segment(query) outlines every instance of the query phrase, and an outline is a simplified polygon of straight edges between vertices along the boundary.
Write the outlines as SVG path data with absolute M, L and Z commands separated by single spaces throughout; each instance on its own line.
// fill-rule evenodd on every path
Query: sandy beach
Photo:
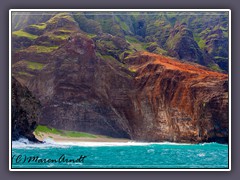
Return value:
M 49 138 L 55 141 L 56 142 L 128 142 L 132 141 L 130 139 L 112 138 L 101 136 L 95 137 L 97 138 L 81 137 L 68 137 L 55 134 L 49 133 L 42 133 L 38 134 L 34 133 L 35 136 L 38 140 L 43 141 L 46 139 L 50 139 Z

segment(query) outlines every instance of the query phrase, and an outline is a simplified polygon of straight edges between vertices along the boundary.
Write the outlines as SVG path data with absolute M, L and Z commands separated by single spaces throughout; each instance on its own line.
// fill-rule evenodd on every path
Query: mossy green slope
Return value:
M 34 21 L 30 26 L 45 31 L 50 31 L 44 36 L 48 36 L 50 40 L 60 43 L 68 39 L 70 34 L 74 30 L 71 28 L 77 24 L 82 32 L 95 41 L 98 53 L 105 55 L 110 55 L 119 61 L 121 53 L 128 51 L 147 51 L 159 54 L 173 56 L 181 59 L 188 60 L 180 53 L 178 51 L 172 52 L 181 40 L 183 35 L 178 33 L 174 36 L 170 36 L 171 33 L 177 25 L 183 24 L 189 32 L 193 33 L 193 41 L 185 42 L 189 48 L 185 49 L 189 55 L 193 50 L 196 55 L 192 61 L 208 66 L 214 63 L 219 65 L 220 69 L 227 71 L 228 57 L 228 14 L 225 12 L 192 12 L 190 16 L 187 12 L 130 12 L 126 13 L 118 12 L 79 12 L 75 13 L 61 12 L 54 15 L 49 19 L 45 20 L 45 22 Z M 118 46 L 114 47 L 114 42 L 108 42 L 113 40 L 107 40 L 103 38 L 102 34 L 109 34 L 115 37 L 121 38 L 131 45 L 127 48 L 121 48 L 117 50 Z M 14 32 L 15 35 L 29 38 L 33 40 L 39 39 L 38 37 L 30 33 L 23 30 L 18 31 L 20 32 Z M 45 46 L 53 46 L 43 41 L 40 45 Z M 200 54 L 203 54 L 203 58 L 208 57 L 203 60 L 199 60 Z M 63 31 L 71 31 L 68 33 L 64 32 L 60 33 L 60 29 Z M 194 43 L 194 47 L 190 48 L 192 43 Z
M 96 138 L 100 136 L 96 135 L 95 135 L 87 133 L 74 131 L 59 130 L 54 128 L 46 127 L 48 126 L 38 125 L 34 132 L 36 135 L 41 136 L 41 132 L 42 133 L 54 134 L 66 137 L 81 137 L 92 138 Z
M 14 31 L 12 34 L 19 37 L 25 37 L 32 40 L 36 39 L 38 36 L 34 35 L 24 31 L 25 30 L 17 30 L 19 31 Z

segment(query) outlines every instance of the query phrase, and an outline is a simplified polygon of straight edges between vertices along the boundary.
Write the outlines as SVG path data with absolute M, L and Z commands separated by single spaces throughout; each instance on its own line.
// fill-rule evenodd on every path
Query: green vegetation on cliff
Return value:
M 59 46 L 43 46 L 33 45 L 31 46 L 26 49 L 20 51 L 23 51 L 28 52 L 43 53 L 49 53 L 59 48 L 57 47 Z
M 97 138 L 98 136 L 91 134 L 82 132 L 72 131 L 60 130 L 41 125 L 38 125 L 34 132 L 37 136 L 41 136 L 41 133 L 45 133 L 54 134 L 66 137 L 82 137 L 93 138 Z
M 46 27 L 47 26 L 46 23 L 42 23 L 38 24 L 33 24 L 29 26 L 35 28 L 36 28 L 40 30 L 44 30 Z
M 81 30 L 85 31 L 87 33 L 93 34 L 97 34 L 102 32 L 102 29 L 99 23 L 99 22 L 93 20 L 86 17 L 83 13 L 79 12 L 78 13 L 74 13 L 73 17 L 78 24 Z
M 210 63 L 209 68 L 215 71 L 222 72 L 222 69 L 216 64 L 211 64 Z
M 132 48 L 136 49 L 138 51 L 142 51 L 146 50 L 145 43 L 144 43 L 140 41 L 136 38 L 132 36 L 125 36 L 125 39 L 131 44 Z
M 52 46 L 59 46 L 75 32 L 79 32 L 84 34 L 95 42 L 96 51 L 103 55 L 111 56 L 119 61 L 128 54 L 135 51 L 148 51 L 153 53 L 171 56 L 176 58 L 198 63 L 205 66 L 209 66 L 212 64 L 218 64 L 220 69 L 227 71 L 228 43 L 228 12 L 222 12 L 214 13 L 208 12 L 207 16 L 204 12 L 194 12 L 190 15 L 185 12 L 129 12 L 125 14 L 117 12 L 76 12 L 74 13 L 66 12 L 57 13 L 44 21 L 36 19 L 28 23 L 22 23 L 20 19 L 16 20 L 16 24 L 27 24 L 21 30 L 13 32 L 13 35 L 18 36 L 25 37 L 25 43 L 16 42 L 15 49 L 24 49 L 21 46 L 29 47 L 30 45 L 39 46 L 51 46 L 46 48 L 38 47 L 36 51 L 38 53 L 44 52 L 47 53 L 53 50 Z M 215 58 L 217 56 L 222 57 L 221 61 Z M 30 42 L 27 42 L 26 38 L 30 39 Z M 31 46 L 27 51 L 32 50 Z M 36 44 L 33 40 L 36 39 Z
M 60 32 L 62 31 L 58 31 L 50 34 L 48 34 L 48 35 L 51 40 L 65 40 L 69 38 L 71 36 L 69 34 L 71 33 Z
M 30 69 L 35 70 L 42 70 L 44 66 L 44 64 L 36 62 L 24 61 L 27 63 L 27 67 Z
M 201 48 L 199 49 L 204 49 L 204 48 L 206 44 L 206 40 L 200 39 L 197 43 L 199 44 L 197 45 Z
M 87 37 L 92 39 L 93 38 L 97 36 L 96 34 L 87 33 Z
M 36 39 L 38 36 L 28 33 L 22 30 L 17 30 L 19 31 L 14 31 L 12 34 L 19 37 L 25 37 L 32 40 Z
M 194 39 L 197 43 L 200 48 L 200 49 L 204 49 L 206 45 L 206 40 L 202 38 L 201 38 L 199 34 L 195 34 L 194 32 L 193 36 L 194 34 Z
M 32 77 L 33 75 L 26 72 L 21 71 L 17 73 L 20 75 L 24 75 L 25 76 Z
M 46 22 L 48 22 L 48 24 L 55 24 L 59 23 L 59 20 L 62 19 L 63 19 L 74 22 L 74 20 L 70 14 L 68 13 L 66 13 L 62 12 L 64 13 L 59 13 L 57 14 Z
M 159 47 L 159 45 L 155 42 L 151 42 L 147 43 L 143 46 L 145 50 L 146 49 L 148 51 L 156 54 L 167 55 L 167 51 Z
M 127 23 L 123 21 L 117 16 L 115 16 L 116 21 L 125 32 L 129 32 L 130 30 L 127 24 L 125 24 Z

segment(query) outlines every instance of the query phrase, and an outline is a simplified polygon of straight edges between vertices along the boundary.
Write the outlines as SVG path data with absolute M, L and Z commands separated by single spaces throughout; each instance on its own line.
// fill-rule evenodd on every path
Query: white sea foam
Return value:
M 27 139 L 22 138 L 17 141 L 13 141 L 12 143 L 12 147 L 15 148 L 49 148 L 53 147 L 62 148 L 67 148 L 70 146 L 92 147 L 111 146 L 141 146 L 160 145 L 172 145 L 177 146 L 187 145 L 191 145 L 193 144 L 181 143 L 163 142 L 138 142 L 134 141 L 124 142 L 55 142 L 53 139 L 49 138 L 45 139 L 44 142 L 45 143 L 33 143 L 27 140 Z M 206 145 L 204 144 L 199 144 L 202 145 Z
M 196 154 L 198 155 L 196 156 L 203 157 L 207 154 L 203 153 L 199 153 L 200 154 Z
M 179 143 L 165 142 L 141 142 L 133 141 L 130 141 L 126 142 L 54 142 L 54 144 L 61 145 L 78 146 L 89 147 L 93 147 L 110 146 L 142 146 L 159 145 L 192 145 L 190 144 Z
M 152 144 L 153 143 L 148 143 L 136 142 L 130 141 L 128 142 L 56 142 L 56 144 L 66 145 L 75 146 L 89 147 L 93 147 L 110 146 L 147 146 Z
M 150 149 L 146 151 L 149 153 L 154 153 L 156 151 L 154 149 Z
M 27 148 L 31 149 L 32 148 L 43 148 L 60 147 L 65 148 L 69 147 L 65 145 L 66 146 L 60 145 L 62 144 L 57 144 L 56 142 L 51 139 L 48 139 L 50 138 L 44 140 L 43 143 L 34 143 L 30 141 L 29 140 L 24 138 L 21 138 L 17 141 L 12 141 L 12 148 L 18 149 Z
M 215 144 L 216 145 L 224 146 L 228 146 L 228 144 L 220 144 L 216 142 L 213 142 L 209 143 L 208 142 L 204 143 L 198 144 L 202 146 Z

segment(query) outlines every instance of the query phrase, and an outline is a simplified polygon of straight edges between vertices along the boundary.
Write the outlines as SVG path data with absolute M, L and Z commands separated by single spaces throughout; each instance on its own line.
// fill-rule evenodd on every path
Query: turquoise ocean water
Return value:
M 92 142 L 72 143 L 58 143 L 48 140 L 43 144 L 33 144 L 24 139 L 19 139 L 21 140 L 12 142 L 12 168 L 182 168 L 228 168 L 228 145 L 214 143 L 194 144 L 162 143 L 142 143 L 138 142 L 118 143 L 97 143 Z

